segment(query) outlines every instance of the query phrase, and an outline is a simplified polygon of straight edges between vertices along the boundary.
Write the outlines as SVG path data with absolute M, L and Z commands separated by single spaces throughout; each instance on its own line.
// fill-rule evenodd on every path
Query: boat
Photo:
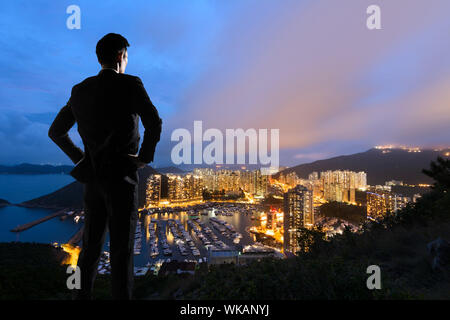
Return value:
M 146 276 L 144 275 L 148 272 L 149 268 L 147 267 L 134 267 L 134 275 L 137 276 Z

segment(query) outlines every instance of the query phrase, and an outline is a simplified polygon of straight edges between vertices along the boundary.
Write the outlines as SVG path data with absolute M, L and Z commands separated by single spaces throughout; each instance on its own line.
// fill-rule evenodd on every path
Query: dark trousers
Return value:
M 98 265 L 104 244 L 107 226 L 110 233 L 110 256 L 113 299 L 131 299 L 134 273 L 134 265 L 133 261 L 134 251 L 134 236 L 138 215 L 137 184 L 133 184 L 124 180 L 109 182 L 95 180 L 85 184 L 84 195 L 85 217 L 82 249 L 78 260 L 81 276 L 81 288 L 77 293 L 77 299 L 91 299 L 94 281 L 97 274 Z

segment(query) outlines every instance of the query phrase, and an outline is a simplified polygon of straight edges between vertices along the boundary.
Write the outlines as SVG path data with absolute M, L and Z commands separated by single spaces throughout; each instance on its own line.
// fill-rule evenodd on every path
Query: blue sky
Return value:
M 356 0 L 338 1 L 266 0 L 178 1 L 10 1 L 2 4 L 0 15 L 0 44 L 3 52 L 0 61 L 0 164 L 37 163 L 70 164 L 69 160 L 47 137 L 48 128 L 55 115 L 68 99 L 72 86 L 99 71 L 94 45 L 105 33 L 118 32 L 130 41 L 128 73 L 141 77 L 164 122 L 164 129 L 155 160 L 157 166 L 170 165 L 170 133 L 177 128 L 192 129 L 194 120 L 203 120 L 205 128 L 280 128 L 281 164 L 292 165 L 337 155 L 364 151 L 375 145 L 389 143 L 424 146 L 450 146 L 450 18 L 450 2 L 443 0 L 418 1 Z M 382 30 L 369 31 L 365 26 L 367 6 L 375 3 L 381 6 Z M 81 9 L 81 30 L 66 29 L 66 7 L 76 3 Z M 81 146 L 81 141 L 74 127 L 70 136 Z

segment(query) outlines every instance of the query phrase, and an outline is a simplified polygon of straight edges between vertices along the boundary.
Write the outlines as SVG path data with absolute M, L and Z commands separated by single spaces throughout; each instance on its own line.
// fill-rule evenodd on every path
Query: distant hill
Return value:
M 163 174 L 169 174 L 167 173 L 176 174 L 182 174 L 186 173 L 185 171 L 177 167 L 171 166 L 168 167 L 158 168 L 155 169 L 160 173 Z
M 49 194 L 30 200 L 17 204 L 20 206 L 35 208 L 58 209 L 66 208 L 81 209 L 83 206 L 83 185 L 77 181 L 75 181 Z
M 0 165 L 0 174 L 68 174 L 73 168 L 73 166 L 67 165 L 60 165 L 56 166 L 52 165 L 39 165 L 26 163 L 22 163 L 22 164 L 10 166 Z
M 324 160 L 319 160 L 311 163 L 299 165 L 280 171 L 285 174 L 294 171 L 301 178 L 307 178 L 309 174 L 315 171 L 319 172 L 323 171 L 344 169 L 355 171 L 366 171 L 369 185 L 383 184 L 387 181 L 394 180 L 399 180 L 409 184 L 431 183 L 431 179 L 422 173 L 422 168 L 429 168 L 430 162 L 434 160 L 439 156 L 445 157 L 444 154 L 450 151 L 450 149 L 441 151 L 427 150 L 423 150 L 420 152 L 411 152 L 401 149 L 387 149 L 383 150 L 374 148 L 364 152 L 350 155 L 340 156 Z M 274 176 L 279 176 L 279 173 Z
M 49 194 L 33 199 L 20 203 L 19 206 L 55 209 L 69 208 L 78 209 L 83 209 L 83 184 L 77 181 L 75 181 Z M 148 166 L 139 170 L 139 182 L 138 189 L 139 207 L 141 207 L 145 204 L 146 196 L 146 182 L 149 175 L 159 173 L 150 166 Z
M 10 203 L 10 202 L 6 200 L 2 199 L 0 199 L 0 207 L 6 206 L 11 204 Z

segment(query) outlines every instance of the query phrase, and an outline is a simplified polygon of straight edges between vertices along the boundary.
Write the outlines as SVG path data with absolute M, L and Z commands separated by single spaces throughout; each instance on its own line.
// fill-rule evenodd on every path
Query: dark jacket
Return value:
M 76 165 L 70 174 L 77 180 L 84 183 L 91 181 L 94 177 L 111 181 L 118 179 L 132 180 L 137 183 L 137 168 L 136 161 L 129 154 L 135 155 L 138 153 L 140 137 L 139 132 L 139 116 L 145 129 L 143 140 L 138 156 L 139 161 L 146 163 L 153 161 L 155 149 L 160 137 L 162 123 L 157 110 L 148 96 L 142 82 L 138 77 L 118 73 L 110 69 L 104 69 L 96 76 L 90 77 L 73 87 L 69 101 L 59 112 L 51 126 L 48 133 L 50 138 L 63 150 Z M 84 146 L 85 153 L 73 143 L 67 133 L 76 121 Z

